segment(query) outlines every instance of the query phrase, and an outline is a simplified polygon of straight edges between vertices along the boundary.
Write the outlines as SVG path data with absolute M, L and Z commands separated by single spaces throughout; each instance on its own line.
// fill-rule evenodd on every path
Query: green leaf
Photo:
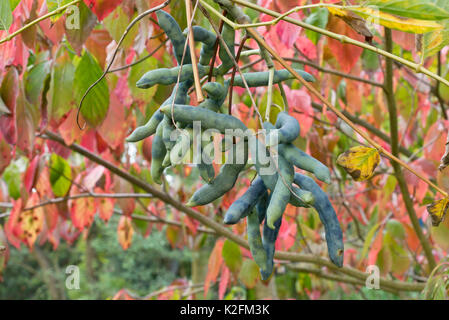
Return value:
M 42 92 L 44 86 L 45 78 L 49 75 L 50 71 L 51 61 L 46 61 L 36 65 L 26 74 L 25 79 L 25 93 L 27 98 L 30 103 L 35 105 L 39 102 L 39 98 Z
M 130 89 L 132 95 L 134 99 L 141 101 L 147 102 L 151 101 L 157 90 L 159 86 L 154 86 L 148 89 L 141 89 L 136 86 L 136 82 L 149 70 L 153 70 L 158 68 L 158 61 L 153 57 L 151 57 L 132 67 L 129 74 L 128 79 L 128 85 Z M 144 52 L 143 54 L 134 60 L 136 61 L 144 57 L 144 56 L 148 54 Z
M 10 27 L 12 23 L 13 19 L 11 7 L 9 1 L 2 0 L 1 2 L 0 0 L 0 30 L 9 30 Z
M 329 14 L 329 11 L 325 8 L 319 8 L 306 18 L 305 22 L 307 23 L 323 29 L 327 26 Z M 318 33 L 307 29 L 306 31 L 306 35 L 314 44 L 318 44 L 317 43 L 321 36 L 322 35 Z
M 3 179 L 7 185 L 9 194 L 12 198 L 16 200 L 20 198 L 21 196 L 21 191 L 20 193 L 22 181 L 21 176 L 21 171 L 20 167 L 17 162 L 13 162 L 6 168 L 3 174 Z
M 11 11 L 15 11 L 14 10 L 20 2 L 22 0 L 9 0 Z
M 91 90 L 84 100 L 81 112 L 82 115 L 87 122 L 94 127 L 102 123 L 106 116 L 109 106 L 109 91 L 107 83 L 105 79 L 103 79 Z M 75 74 L 74 89 L 78 104 L 80 103 L 81 99 L 89 87 L 100 78 L 103 72 L 95 59 L 86 51 L 82 57 L 76 69 Z
M 52 154 L 50 160 L 50 181 L 53 192 L 56 197 L 64 197 L 68 192 L 70 188 L 72 179 L 72 171 L 70 166 L 67 161 L 63 158 L 56 154 Z
M 254 287 L 256 284 L 259 278 L 259 268 L 256 263 L 252 260 L 246 258 L 243 262 L 238 278 L 244 283 L 246 287 L 250 289 Z
M 367 234 L 365 238 L 365 240 L 362 251 L 360 257 L 360 261 L 361 263 L 366 256 L 370 247 L 372 240 L 374 237 L 374 236 L 380 225 L 378 222 L 377 224 L 372 227 Z
M 241 267 L 242 263 L 242 258 L 241 251 L 239 245 L 238 245 L 232 241 L 228 240 L 227 239 L 224 243 L 222 251 L 222 255 L 225 263 L 230 270 L 231 272 L 235 273 L 239 271 Z
M 103 24 L 108 32 L 109 32 L 112 38 L 118 43 L 122 35 L 125 31 L 130 22 L 130 19 L 127 14 L 123 11 L 122 6 L 118 6 L 110 15 L 103 20 Z M 135 27 L 130 30 L 129 33 L 123 42 L 122 47 L 126 49 L 130 47 L 134 42 L 134 40 L 138 34 L 139 28 Z
M 366 6 L 370 6 L 381 11 L 395 15 L 417 19 L 432 20 L 440 20 L 449 18 L 449 6 L 447 0 L 369 0 L 363 3 Z
M 48 98 L 48 114 L 49 118 L 58 121 L 74 106 L 73 89 L 73 83 L 75 75 L 75 68 L 65 48 L 61 47 L 58 52 L 51 73 L 50 87 L 47 98 Z

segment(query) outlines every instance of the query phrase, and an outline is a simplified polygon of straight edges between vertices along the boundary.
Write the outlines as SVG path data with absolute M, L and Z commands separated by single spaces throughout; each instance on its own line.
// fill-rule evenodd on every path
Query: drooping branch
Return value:
M 205 226 L 215 231 L 217 235 L 225 237 L 246 249 L 249 249 L 248 243 L 241 237 L 233 233 L 231 229 L 225 227 L 221 224 L 210 218 L 186 206 L 169 195 L 148 184 L 137 177 L 132 175 L 77 144 L 67 145 L 61 137 L 54 133 L 47 130 L 45 133 L 45 138 L 52 140 L 82 155 L 88 159 L 106 168 L 110 171 L 155 197 L 198 221 Z M 339 268 L 327 259 L 309 254 L 285 252 L 278 251 L 274 254 L 276 259 L 294 262 L 305 262 L 327 267 L 328 268 L 344 274 L 350 277 L 365 281 L 369 274 L 350 267 L 345 267 Z M 422 291 L 425 284 L 399 281 L 380 278 L 380 286 L 394 290 L 401 291 Z

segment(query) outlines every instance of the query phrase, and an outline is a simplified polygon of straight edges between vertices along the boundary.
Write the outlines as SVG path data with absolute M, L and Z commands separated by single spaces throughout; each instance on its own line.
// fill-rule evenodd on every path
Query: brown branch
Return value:
M 241 237 L 233 233 L 231 229 L 225 227 L 214 220 L 186 206 L 165 193 L 148 184 L 144 181 L 136 177 L 77 144 L 67 145 L 61 137 L 54 133 L 46 130 L 45 134 L 48 139 L 55 141 L 64 146 L 94 162 L 105 167 L 111 172 L 119 176 L 125 180 L 151 194 L 156 198 L 168 204 L 216 232 L 216 234 L 224 237 L 249 250 L 248 243 Z M 274 254 L 276 259 L 294 262 L 307 262 L 326 267 L 344 274 L 351 277 L 365 281 L 369 274 L 350 267 L 346 267 L 339 268 L 327 259 L 317 256 L 306 254 L 279 251 Z M 422 291 L 425 284 L 399 281 L 380 278 L 380 283 L 381 287 L 386 287 L 400 291 Z
M 431 246 L 428 240 L 424 234 L 419 223 L 409 191 L 400 164 L 395 161 L 391 161 L 406 209 L 413 226 L 414 230 L 420 241 L 429 264 L 430 271 L 434 269 L 437 264 L 433 255 Z M 391 140 L 391 151 L 393 155 L 398 156 L 399 152 L 399 148 L 397 110 L 394 94 L 393 81 L 393 66 L 392 59 L 386 57 L 386 67 L 384 85 L 384 92 L 387 99 L 387 103 L 389 112 Z M 385 27 L 385 34 L 386 52 L 392 52 L 393 44 L 391 30 Z

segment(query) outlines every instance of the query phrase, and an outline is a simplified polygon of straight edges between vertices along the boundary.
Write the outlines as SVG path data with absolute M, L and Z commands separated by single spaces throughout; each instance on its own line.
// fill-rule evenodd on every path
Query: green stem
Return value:
M 69 7 L 81 2 L 83 0 L 75 0 L 51 12 L 50 12 L 43 16 L 38 18 L 38 19 L 32 21 L 26 25 L 4 38 L 0 40 L 0 44 L 7 42 L 11 40 L 18 35 L 24 31 L 30 28 L 36 24 L 44 20 L 53 16 L 61 13 L 67 9 Z
M 401 166 L 396 161 L 391 161 L 402 196 L 406 209 L 415 231 L 420 241 L 429 264 L 430 270 L 434 269 L 437 264 L 433 255 L 431 246 L 428 240 L 425 236 L 421 228 L 415 211 L 413 202 L 410 196 L 406 181 L 405 180 Z M 390 124 L 391 146 L 391 151 L 393 155 L 398 156 L 399 152 L 398 125 L 396 101 L 394 96 L 393 81 L 394 76 L 393 71 L 393 60 L 387 57 L 386 64 L 384 90 L 387 100 Z M 385 33 L 386 51 L 391 52 L 393 48 L 393 44 L 391 30 L 385 27 Z
M 415 63 L 376 47 L 350 38 L 344 35 L 339 34 L 305 23 L 305 22 L 288 17 L 283 17 L 282 20 L 316 32 L 337 40 L 341 42 L 350 44 L 369 50 L 386 57 L 399 62 L 407 66 L 412 69 L 417 73 L 422 73 L 448 86 L 449 86 L 449 81 L 425 68 L 420 64 Z M 244 0 L 216 0 L 219 4 L 223 1 L 230 1 L 258 11 L 274 17 L 280 17 L 282 14 L 262 7 Z

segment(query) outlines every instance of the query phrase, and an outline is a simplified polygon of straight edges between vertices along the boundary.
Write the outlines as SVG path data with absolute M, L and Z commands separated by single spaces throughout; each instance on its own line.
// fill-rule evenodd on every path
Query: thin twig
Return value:
M 199 75 L 196 55 L 195 50 L 195 44 L 193 31 L 192 26 L 192 22 L 194 18 L 194 14 L 192 14 L 192 5 L 190 0 L 185 0 L 186 12 L 187 19 L 188 25 L 188 38 L 188 42 L 190 46 L 190 50 L 194 80 L 194 84 L 196 92 L 197 101 L 200 103 L 204 101 L 204 97 L 201 88 L 200 79 Z

